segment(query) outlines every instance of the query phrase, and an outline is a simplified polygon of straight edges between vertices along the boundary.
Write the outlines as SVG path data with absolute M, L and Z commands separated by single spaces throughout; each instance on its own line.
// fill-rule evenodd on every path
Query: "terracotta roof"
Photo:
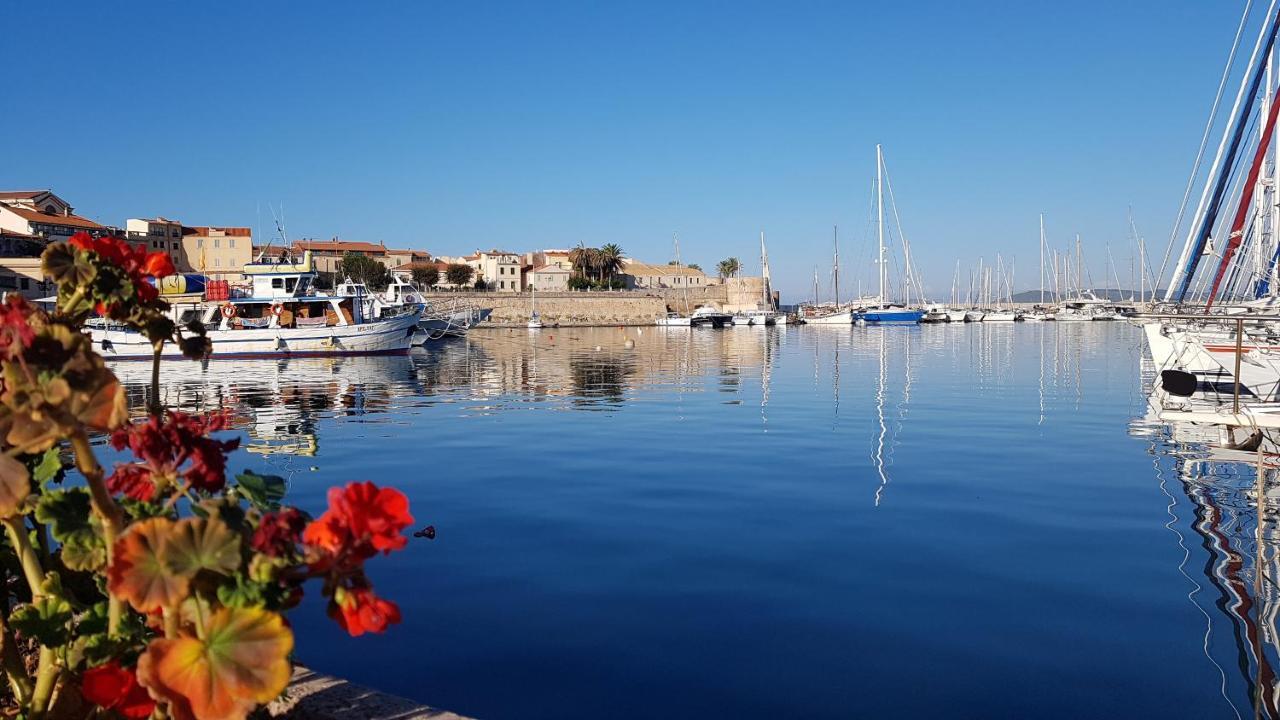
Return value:
M 538 272 L 549 269 L 554 271 L 567 273 L 572 272 L 568 269 L 557 265 L 547 264 L 543 264 L 532 268 L 531 272 Z
M 333 239 L 324 241 L 318 240 L 300 240 L 293 243 L 295 249 L 302 251 L 309 250 L 316 252 L 358 252 L 384 254 L 388 251 L 383 245 L 357 241 L 344 241 Z
M 183 226 L 183 232 L 184 236 L 208 236 L 215 231 L 223 233 L 224 236 L 231 237 L 252 237 L 252 228 L 244 227 L 195 226 Z
M 74 215 L 51 215 L 22 207 L 0 203 L 3 208 L 30 222 L 81 228 L 101 229 L 105 227 L 93 221 Z
M 49 190 L 26 190 L 24 191 L 0 191 L 0 200 L 7 199 L 30 199 L 49 192 Z
M 44 239 L 34 235 L 12 231 L 0 228 L 0 237 L 4 237 L 42 241 Z
M 621 273 L 636 276 L 672 276 L 676 275 L 697 276 L 705 276 L 704 272 L 684 266 L 664 265 L 654 265 L 646 263 L 631 261 L 622 268 Z

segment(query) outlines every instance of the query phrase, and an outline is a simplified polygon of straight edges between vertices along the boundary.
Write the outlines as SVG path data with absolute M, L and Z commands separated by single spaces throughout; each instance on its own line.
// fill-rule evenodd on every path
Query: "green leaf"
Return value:
M 82 530 L 71 534 L 63 541 L 61 549 L 61 558 L 64 565 L 69 569 L 77 571 L 96 571 L 101 569 L 106 565 L 107 556 L 105 543 L 100 533 L 93 530 Z
M 287 482 L 284 478 L 273 475 L 261 475 L 252 471 L 247 471 L 236 476 L 237 486 L 245 497 L 253 504 L 261 508 L 273 510 L 277 509 L 287 490 Z
M 70 636 L 68 626 L 73 616 L 72 608 L 66 600 L 55 596 L 48 596 L 15 610 L 10 619 L 11 626 L 25 636 L 36 639 L 41 645 L 48 647 L 56 647 L 65 644 Z
M 60 482 L 63 475 L 63 465 L 58 448 L 56 446 L 48 449 L 40 458 L 38 462 L 32 469 L 33 480 L 38 483 Z
M 64 543 L 73 535 L 91 529 L 90 519 L 91 515 L 91 498 L 87 488 L 71 488 L 48 491 L 41 496 L 35 511 L 36 519 L 49 527 L 54 539 Z

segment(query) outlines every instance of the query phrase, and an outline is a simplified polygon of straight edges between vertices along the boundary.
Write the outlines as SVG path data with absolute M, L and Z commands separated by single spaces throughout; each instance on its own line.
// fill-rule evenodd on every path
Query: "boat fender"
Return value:
M 1160 374 L 1161 386 L 1171 395 L 1182 397 L 1189 397 L 1194 394 L 1198 387 L 1198 380 L 1194 374 L 1179 370 L 1163 370 Z
M 222 316 L 228 319 L 234 318 L 237 314 L 237 309 L 233 304 L 227 303 L 222 306 L 220 310 Z

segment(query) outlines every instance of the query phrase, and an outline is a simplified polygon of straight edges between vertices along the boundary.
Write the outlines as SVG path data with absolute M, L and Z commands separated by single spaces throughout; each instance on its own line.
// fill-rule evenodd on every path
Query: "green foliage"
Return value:
M 363 283 L 372 290 L 381 290 L 386 288 L 392 278 L 389 271 L 383 264 L 368 256 L 353 252 L 346 252 L 338 265 L 338 272 L 356 282 Z
M 411 273 L 413 281 L 423 287 L 429 288 L 433 287 L 439 283 L 440 273 L 436 267 L 415 267 Z
M 479 290 L 484 290 L 488 289 L 488 283 L 482 278 L 476 278 L 474 285 L 474 289 Z
M 69 624 L 73 618 L 72 606 L 65 600 L 56 596 L 46 596 L 14 611 L 11 616 L 10 623 L 14 629 L 27 637 L 34 638 L 44 646 L 57 646 L 66 643 L 70 636 Z
M 287 482 L 284 478 L 274 475 L 264 475 L 248 470 L 236 476 L 236 486 L 240 494 L 252 504 L 260 509 L 273 510 L 278 508 L 285 495 L 287 488 Z
M 46 491 L 40 498 L 34 513 L 37 520 L 48 527 L 53 538 L 61 544 L 61 557 L 64 565 L 73 570 L 92 570 L 102 567 L 106 561 L 106 548 L 102 536 L 100 520 L 91 513 L 91 503 L 89 491 L 82 487 Z
M 46 452 L 39 456 L 34 465 L 30 468 L 32 480 L 37 484 L 56 483 L 61 482 L 64 474 L 61 456 L 57 447 L 51 447 Z
M 727 278 L 735 276 L 741 271 L 741 263 L 737 257 L 731 257 L 721 261 L 717 265 L 717 273 L 722 278 Z
M 458 263 L 452 263 L 446 266 L 445 273 L 445 277 L 450 284 L 459 287 L 465 287 L 471 283 L 474 273 L 474 269 L 469 265 Z

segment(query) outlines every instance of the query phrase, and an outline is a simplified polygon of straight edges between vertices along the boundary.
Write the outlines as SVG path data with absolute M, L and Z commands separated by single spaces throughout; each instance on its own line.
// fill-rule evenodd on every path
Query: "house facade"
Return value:
M 685 266 L 667 265 L 654 265 L 626 259 L 619 274 L 623 280 L 627 289 L 641 289 L 700 288 L 713 284 L 706 274 L 699 270 Z
M 495 249 L 487 251 L 478 251 L 462 259 L 476 270 L 476 278 L 484 280 L 488 289 L 501 292 L 519 292 L 523 290 L 523 260 L 519 254 L 500 250 Z
M 337 274 L 343 257 L 349 252 L 370 257 L 387 266 L 388 249 L 383 245 L 358 241 L 345 241 L 334 238 L 330 240 L 300 240 L 293 243 L 295 254 L 300 255 L 306 251 L 311 251 L 316 271 L 324 273 Z
M 236 280 L 242 276 L 244 266 L 253 260 L 252 229 L 247 227 L 185 226 L 182 228 L 181 253 L 186 267 L 216 279 Z
M 74 214 L 74 208 L 49 190 L 36 191 L 0 191 L 0 230 L 38 237 L 45 243 L 67 240 L 77 232 L 87 232 L 96 237 L 112 234 L 114 229 Z

